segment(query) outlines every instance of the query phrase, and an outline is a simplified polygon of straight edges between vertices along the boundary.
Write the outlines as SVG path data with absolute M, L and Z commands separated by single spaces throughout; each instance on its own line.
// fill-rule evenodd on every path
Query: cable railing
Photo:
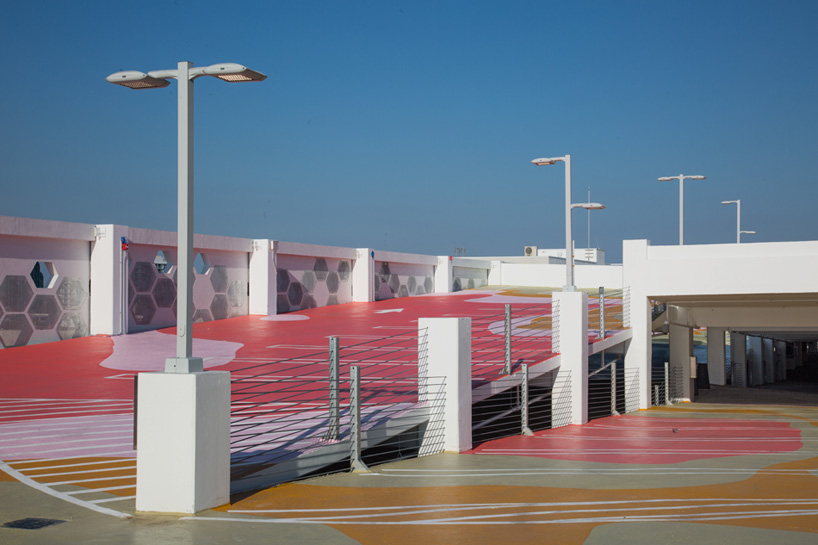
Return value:
M 551 304 L 541 304 L 522 307 L 505 304 L 504 313 L 476 318 L 472 322 L 472 379 L 475 384 L 496 380 L 500 377 L 511 374 L 519 370 L 522 365 L 533 365 L 546 359 L 552 355 L 551 337 L 552 331 Z
M 369 464 L 442 451 L 442 379 L 425 376 L 419 381 L 419 371 L 424 373 L 425 363 L 417 357 L 425 358 L 425 330 L 374 339 L 342 347 L 339 338 L 330 337 L 328 350 L 235 369 L 232 374 L 231 433 L 231 474 L 234 492 L 320 474 L 365 468 Z
M 626 312 L 626 303 L 627 295 L 626 290 L 607 290 L 600 286 L 597 297 L 588 296 L 588 329 L 589 339 L 594 340 L 605 339 L 612 332 L 620 331 L 628 327 L 629 319 Z
M 670 387 L 669 383 L 670 379 L 669 366 L 668 361 L 661 364 L 653 364 L 651 372 L 651 405 L 656 406 L 668 405 L 671 403 L 670 394 Z
M 609 355 L 607 361 L 603 351 L 595 369 L 589 372 L 588 379 L 588 419 L 590 420 L 623 414 L 638 409 L 639 405 L 639 385 L 638 380 L 639 368 L 625 368 L 620 355 Z

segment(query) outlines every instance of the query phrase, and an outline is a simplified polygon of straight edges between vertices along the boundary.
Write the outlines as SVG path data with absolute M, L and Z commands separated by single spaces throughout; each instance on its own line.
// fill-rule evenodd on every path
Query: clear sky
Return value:
M 524 246 L 564 247 L 563 166 L 534 167 L 531 158 L 572 154 L 575 201 L 585 201 L 590 186 L 592 199 L 609 207 L 591 214 L 591 243 L 619 260 L 622 239 L 647 238 L 654 244 L 678 243 L 678 182 L 657 182 L 660 176 L 701 173 L 708 180 L 685 183 L 685 243 L 734 243 L 736 210 L 720 201 L 742 199 L 742 228 L 759 232 L 742 241 L 818 240 L 818 1 L 445 1 L 89 1 L 7 1 L 0 19 L 0 44 L 4 67 L 0 92 L 0 215 L 176 230 L 176 84 L 157 90 L 135 91 L 107 83 L 104 78 L 115 71 L 171 69 L 182 59 L 204 66 L 220 62 L 238 62 L 269 75 L 263 83 L 228 84 L 210 77 L 195 80 L 196 232 L 443 255 L 465 246 L 468 255 L 521 255 Z M 574 233 L 578 248 L 587 245 L 587 212 L 574 212 Z

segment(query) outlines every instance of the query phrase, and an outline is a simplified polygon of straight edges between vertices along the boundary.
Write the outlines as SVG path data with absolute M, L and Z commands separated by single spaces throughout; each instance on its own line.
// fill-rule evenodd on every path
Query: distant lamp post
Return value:
M 697 175 L 683 175 L 681 174 L 677 176 L 663 177 L 658 178 L 658 181 L 666 181 L 679 180 L 679 245 L 684 245 L 683 238 L 683 201 L 684 203 L 683 194 L 684 179 L 701 180 L 706 179 L 705 176 Z
M 733 200 L 729 201 L 723 201 L 720 203 L 725 205 L 732 204 L 737 204 L 737 226 L 736 228 L 737 244 L 741 244 L 741 234 L 756 234 L 756 232 L 754 231 L 741 230 L 741 200 Z
M 575 208 L 582 208 L 590 210 L 596 210 L 606 208 L 602 204 L 596 203 L 572 203 L 571 192 L 571 156 L 569 154 L 561 157 L 547 158 L 540 158 L 530 161 L 535 165 L 539 166 L 548 165 L 552 165 L 558 162 L 564 162 L 565 166 L 565 223 L 566 245 L 566 285 L 562 287 L 564 292 L 570 292 L 577 291 L 574 282 L 573 269 L 574 265 L 572 231 L 571 211 Z
M 211 76 L 230 82 L 261 81 L 267 78 L 264 74 L 235 63 L 225 63 L 202 67 L 193 67 L 191 62 L 179 62 L 176 70 L 161 70 L 145 73 L 137 71 L 125 71 L 112 74 L 105 79 L 109 82 L 133 89 L 163 88 L 170 84 L 169 79 L 176 79 L 178 83 L 178 229 L 177 236 L 179 267 L 177 294 L 177 344 L 176 357 L 166 359 L 165 371 L 179 373 L 203 371 L 203 359 L 192 357 L 192 328 L 193 238 L 193 79 L 204 76 Z

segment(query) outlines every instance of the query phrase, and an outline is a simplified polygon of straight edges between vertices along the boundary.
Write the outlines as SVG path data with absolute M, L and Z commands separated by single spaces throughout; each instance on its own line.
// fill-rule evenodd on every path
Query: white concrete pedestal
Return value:
M 430 377 L 441 377 L 445 379 L 445 397 L 443 421 L 443 447 L 445 451 L 462 452 L 472 449 L 471 338 L 471 318 L 420 318 L 418 322 L 419 338 L 425 333 L 428 366 L 421 370 L 420 385 L 420 395 L 422 399 L 429 396 L 425 389 Z M 425 348 L 419 345 L 421 351 Z
M 230 374 L 226 372 L 201 372 L 197 373 L 140 373 L 138 378 L 137 415 L 137 482 L 136 511 L 175 513 L 192 513 L 228 503 L 230 484 Z
M 561 292 L 553 294 L 553 300 L 558 302 L 559 314 L 558 320 L 560 351 L 560 366 L 556 382 L 571 385 L 558 390 L 556 385 L 552 397 L 552 405 L 555 413 L 563 413 L 556 407 L 566 407 L 570 404 L 570 422 L 567 414 L 559 417 L 558 421 L 552 423 L 554 427 L 569 424 L 584 424 L 588 422 L 588 327 L 587 294 L 583 292 Z M 566 400 L 564 396 L 569 396 L 571 400 Z

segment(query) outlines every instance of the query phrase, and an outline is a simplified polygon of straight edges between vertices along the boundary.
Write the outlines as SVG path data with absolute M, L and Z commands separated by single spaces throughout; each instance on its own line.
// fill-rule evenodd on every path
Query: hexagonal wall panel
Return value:
M 27 344 L 34 330 L 24 314 L 7 314 L 0 322 L 0 344 L 7 348 L 19 346 L 23 346 Z
M 288 296 L 287 294 L 278 294 L 277 299 L 277 313 L 285 313 L 289 312 L 291 307 Z
M 33 293 L 28 280 L 25 276 L 10 275 L 5 277 L 0 285 L 0 301 L 7 312 L 23 312 L 31 301 Z
M 192 323 L 200 323 L 205 322 L 212 321 L 212 317 L 209 310 L 205 309 L 197 309 L 194 313 L 192 319 Z
M 170 278 L 159 278 L 156 283 L 152 291 L 152 294 L 157 306 L 163 308 L 169 308 L 175 299 L 176 295 L 176 287 Z
M 290 283 L 290 278 L 287 269 L 278 268 L 277 271 L 277 293 L 287 293 Z
M 410 294 L 414 295 L 417 291 L 417 281 L 415 276 L 410 276 L 408 280 L 407 287 Z
M 83 337 L 88 335 L 88 327 L 81 315 L 77 313 L 64 313 L 57 327 L 57 333 L 61 340 Z
M 329 269 L 325 258 L 317 258 L 314 267 L 314 271 L 317 279 L 321 281 L 325 280 L 327 276 Z
M 340 283 L 339 277 L 339 273 L 334 272 L 330 272 L 327 277 L 326 282 L 329 293 L 333 294 L 337 293 Z
M 156 307 L 152 298 L 150 295 L 140 294 L 134 298 L 134 302 L 131 306 L 131 313 L 136 323 L 140 325 L 149 325 L 151 322 L 156 311 Z
M 427 276 L 424 281 L 424 287 L 425 293 L 431 293 L 434 289 L 434 284 L 433 280 L 431 276 Z
M 228 295 L 229 302 L 232 307 L 238 307 L 243 305 L 245 300 L 246 288 L 244 283 L 239 281 L 232 281 L 228 290 L 227 297 Z
M 289 301 L 292 306 L 300 307 L 301 302 L 303 295 L 303 289 L 300 283 L 295 282 L 291 284 L 287 292 L 287 294 Z
M 316 283 L 316 273 L 308 270 L 303 273 L 301 282 L 302 286 L 307 293 L 312 293 L 315 287 Z
M 153 286 L 156 278 L 156 269 L 153 263 L 147 262 L 136 262 L 133 267 L 130 276 L 135 291 L 140 292 L 149 292 Z
M 304 309 L 309 309 L 316 308 L 317 304 L 314 298 L 310 295 L 306 295 L 303 299 L 301 304 L 301 308 Z
M 28 309 L 27 313 L 35 329 L 44 330 L 53 329 L 61 314 L 61 310 L 54 295 L 38 295 L 34 297 Z
M 0 320 L 1 320 L 5 313 L 1 305 L 0 307 Z
M 351 270 L 351 265 L 349 261 L 341 261 L 338 266 L 338 273 L 341 280 L 348 280 L 350 276 Z
M 80 309 L 85 300 L 86 292 L 83 282 L 76 278 L 66 277 L 61 281 L 57 291 L 57 296 L 64 310 L 73 310 Z
M 30 273 L 34 286 L 38 288 L 51 288 L 56 278 L 56 271 L 52 262 L 37 261 L 34 265 Z
M 229 303 L 226 295 L 222 294 L 216 294 L 210 306 L 210 310 L 212 315 L 215 320 L 219 320 L 227 318 L 229 315 Z
M 212 267 L 210 278 L 215 293 L 223 293 L 227 291 L 229 279 L 227 269 L 225 266 L 218 265 Z
M 399 289 L 401 284 L 399 276 L 396 274 L 392 274 L 389 279 L 388 281 L 390 289 L 394 292 L 397 292 Z

